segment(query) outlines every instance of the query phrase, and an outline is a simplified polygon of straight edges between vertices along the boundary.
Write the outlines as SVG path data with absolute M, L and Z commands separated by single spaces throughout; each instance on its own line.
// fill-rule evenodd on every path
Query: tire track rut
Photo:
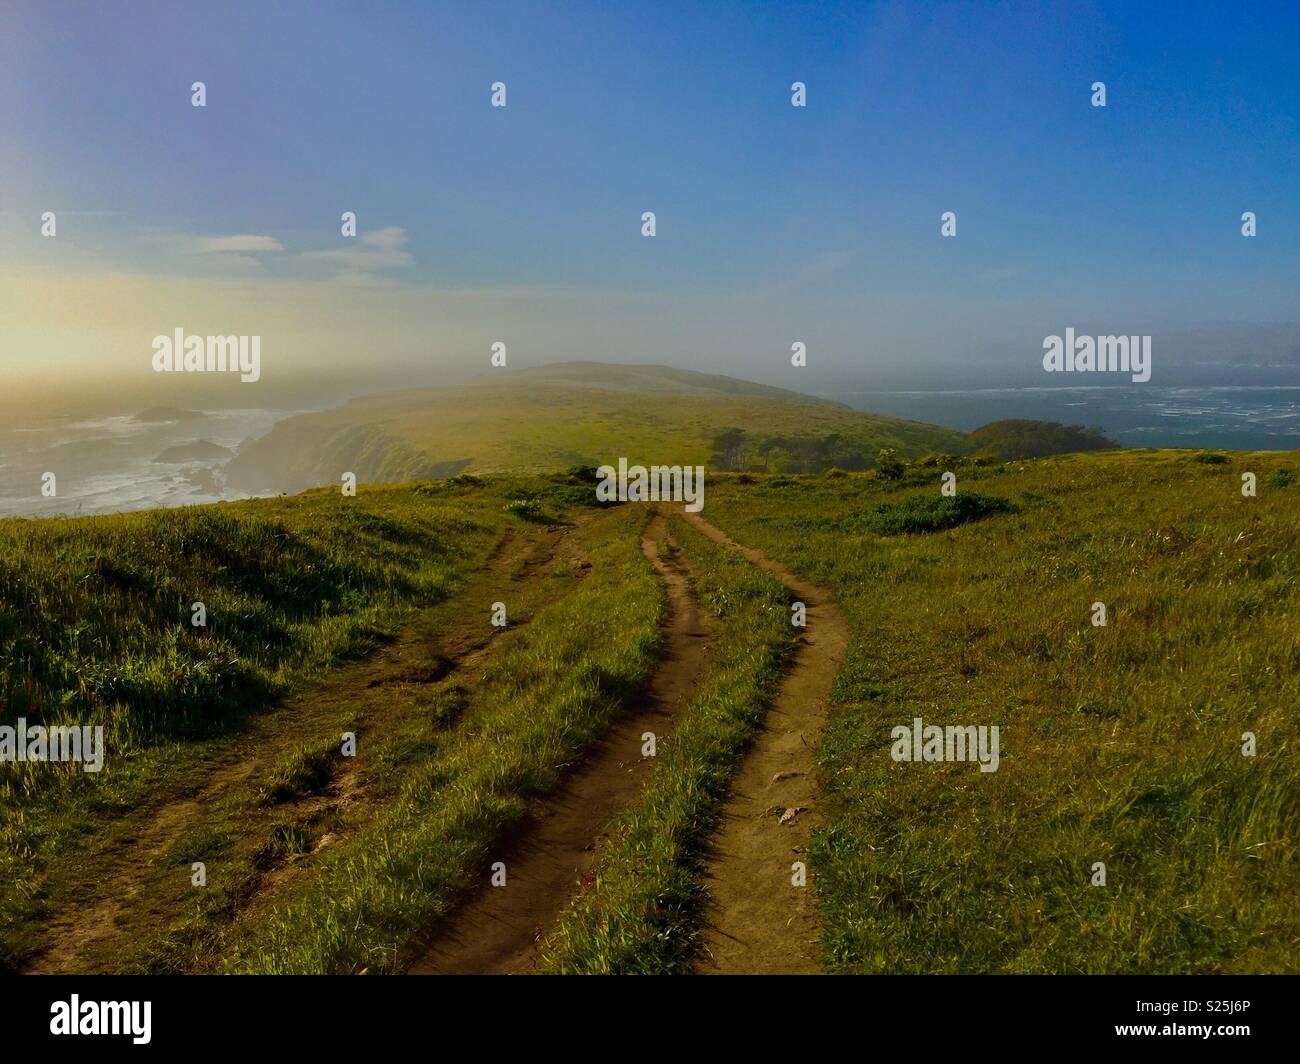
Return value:
M 493 856 L 507 865 L 506 886 L 485 888 L 442 923 L 432 944 L 408 970 L 410 974 L 521 974 L 534 970 L 541 939 L 562 912 L 583 879 L 593 871 L 601 835 L 615 815 L 637 801 L 651 769 L 650 760 L 641 756 L 642 733 L 652 730 L 660 743 L 669 734 L 675 716 L 690 703 L 706 664 L 711 620 L 696 601 L 684 569 L 660 545 L 669 541 L 666 519 L 656 510 L 642 536 L 641 549 L 665 584 L 668 600 L 663 652 L 639 705 L 611 725 L 553 795 L 537 803 L 524 830 Z
M 28 960 L 24 974 L 56 974 L 104 969 L 111 942 L 133 932 L 126 919 L 139 909 L 148 910 L 148 921 L 170 919 L 174 914 L 155 909 L 146 892 L 163 854 L 198 818 L 206 806 L 253 787 L 260 773 L 280 755 L 299 743 L 299 730 L 325 720 L 333 706 L 357 701 L 361 693 L 394 684 L 419 686 L 437 683 L 461 671 L 474 672 L 498 633 L 476 624 L 454 624 L 445 630 L 426 634 L 413 625 L 357 663 L 340 666 L 326 678 L 250 724 L 205 770 L 202 783 L 189 789 L 191 793 L 152 802 L 133 817 L 134 827 L 123 840 L 102 847 L 93 856 L 97 870 L 94 883 L 78 891 L 75 900 L 56 909 L 45 919 L 47 949 Z M 565 541 L 566 527 L 556 526 L 522 535 L 507 530 L 481 564 L 490 581 L 523 580 L 558 556 L 578 557 Z M 317 814 L 352 805 L 364 797 L 357 763 L 350 760 L 336 768 L 324 793 L 292 804 L 301 812 Z M 240 908 L 257 901 L 283 877 L 281 868 L 264 872 L 256 895 Z M 362 702 L 362 713 L 354 729 L 359 736 L 382 722 L 365 716 Z
M 848 626 L 828 590 L 807 582 L 753 548 L 743 547 L 696 513 L 683 516 L 700 532 L 775 576 L 807 606 L 807 624 L 792 663 L 760 732 L 734 779 L 715 835 L 706 878 L 710 899 L 697 974 L 820 974 L 817 908 L 812 882 L 802 889 L 792 886 L 793 863 L 806 860 L 807 845 L 817 813 L 816 748 L 825 722 L 831 686 L 848 650 Z

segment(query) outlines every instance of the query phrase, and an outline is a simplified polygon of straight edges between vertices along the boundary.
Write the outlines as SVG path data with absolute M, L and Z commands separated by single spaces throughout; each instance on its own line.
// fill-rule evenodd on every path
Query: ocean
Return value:
M 227 492 L 221 470 L 240 443 L 268 432 L 275 422 L 293 412 L 258 409 L 231 409 L 212 411 L 158 411 L 147 415 L 158 420 L 141 420 L 139 415 L 107 416 L 83 420 L 51 419 L 20 427 L 0 426 L 0 516 L 88 515 L 200 503 L 247 497 L 247 493 Z M 45 473 L 54 473 L 55 497 L 44 497 L 41 491 Z M 173 461 L 157 461 L 169 448 L 188 448 L 172 455 Z M 192 447 L 201 440 L 213 446 Z
M 853 391 L 826 396 L 861 410 L 970 430 L 993 421 L 1008 419 L 1032 419 L 1099 427 L 1110 437 L 1127 447 L 1164 447 L 1257 450 L 1291 450 L 1300 448 L 1300 386 L 1225 386 L 1163 387 L 1146 384 L 1139 386 L 1038 387 L 961 390 Z

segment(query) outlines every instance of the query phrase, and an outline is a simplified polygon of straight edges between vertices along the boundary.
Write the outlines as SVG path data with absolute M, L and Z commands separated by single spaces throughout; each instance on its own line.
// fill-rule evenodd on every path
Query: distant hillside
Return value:
M 233 452 L 228 448 L 214 443 L 208 440 L 196 440 L 191 442 L 170 447 L 161 452 L 153 461 L 161 463 L 183 463 L 197 461 L 207 461 L 230 456 Z
M 973 448 L 966 434 L 936 426 L 859 412 L 834 402 L 733 378 L 659 366 L 619 366 L 597 363 L 563 363 L 526 370 L 494 372 L 470 383 L 368 396 L 327 411 L 286 419 L 264 437 L 245 446 L 227 468 L 228 483 L 238 491 L 295 491 L 336 483 L 344 471 L 370 482 L 446 476 L 463 471 L 544 470 L 616 461 L 620 457 L 646 464 L 701 464 L 707 467 L 812 471 L 830 466 L 869 468 L 878 449 L 889 446 L 908 456 L 931 451 L 966 454 Z
M 974 430 L 969 435 L 979 449 L 993 449 L 1004 462 L 1010 460 L 1115 448 L 1121 444 L 1106 437 L 1099 428 L 1076 425 L 1067 426 L 1060 423 L 1034 420 L 1010 419 L 988 424 Z

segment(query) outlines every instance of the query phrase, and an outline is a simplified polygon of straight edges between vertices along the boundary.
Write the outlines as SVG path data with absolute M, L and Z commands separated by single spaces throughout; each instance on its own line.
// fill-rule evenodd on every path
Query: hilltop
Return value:
M 238 490 L 291 492 L 336 483 L 347 470 L 366 483 L 509 470 L 539 471 L 603 463 L 625 455 L 631 462 L 709 464 L 712 468 L 814 471 L 834 465 L 852 469 L 869 468 L 882 447 L 911 457 L 929 451 L 964 454 L 973 448 L 965 434 L 952 429 L 860 412 L 832 401 L 729 377 L 653 365 L 624 366 L 573 361 L 523 370 L 499 370 L 467 383 L 386 393 L 360 398 L 330 410 L 286 419 L 265 436 L 244 446 L 226 470 L 229 484 Z

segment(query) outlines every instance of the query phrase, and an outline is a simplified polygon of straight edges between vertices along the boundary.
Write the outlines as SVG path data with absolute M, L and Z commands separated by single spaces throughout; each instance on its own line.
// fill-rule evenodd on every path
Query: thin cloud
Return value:
M 345 248 L 307 252 L 298 257 L 305 261 L 326 263 L 338 267 L 338 278 L 353 281 L 378 281 L 376 275 L 379 271 L 407 266 L 414 262 L 414 258 L 404 247 L 408 240 L 406 229 L 399 227 L 387 227 L 361 234 L 353 245 Z
M 270 236 L 262 235 L 241 234 L 237 235 L 199 238 L 198 245 L 199 252 L 205 254 L 275 252 L 284 250 L 283 245 L 276 239 Z

